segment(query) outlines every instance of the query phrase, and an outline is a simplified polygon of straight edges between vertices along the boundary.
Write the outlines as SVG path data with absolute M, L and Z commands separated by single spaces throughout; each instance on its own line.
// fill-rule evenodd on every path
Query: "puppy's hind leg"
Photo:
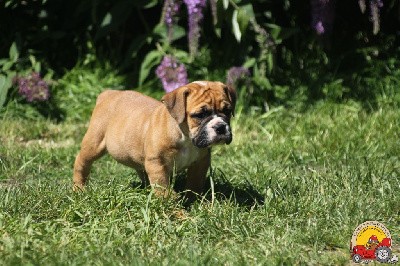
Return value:
M 87 180 L 92 165 L 94 161 L 100 157 L 105 154 L 106 150 L 105 140 L 103 136 L 95 136 L 99 133 L 90 132 L 90 127 L 87 133 L 86 133 L 81 145 L 81 149 L 75 160 L 73 177 L 74 187 L 73 186 L 74 191 L 83 190 Z

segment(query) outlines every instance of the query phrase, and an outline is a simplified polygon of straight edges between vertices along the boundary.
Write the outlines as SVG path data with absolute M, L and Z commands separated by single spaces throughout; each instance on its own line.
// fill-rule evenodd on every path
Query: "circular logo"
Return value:
M 392 240 L 391 235 L 389 231 L 383 224 L 376 221 L 368 221 L 359 225 L 354 231 L 351 239 L 350 246 L 351 259 L 355 262 L 358 263 L 362 261 L 369 262 L 367 261 L 375 260 L 379 262 L 388 263 L 394 263 L 398 261 L 397 256 L 393 255 L 391 250 Z
M 385 238 L 391 238 L 390 232 L 389 231 L 383 224 L 376 221 L 366 221 L 358 226 L 354 231 L 352 236 L 351 243 L 352 247 L 356 246 L 357 245 L 363 245 L 367 243 L 369 239 L 372 235 L 376 236 L 379 242 L 380 242 Z

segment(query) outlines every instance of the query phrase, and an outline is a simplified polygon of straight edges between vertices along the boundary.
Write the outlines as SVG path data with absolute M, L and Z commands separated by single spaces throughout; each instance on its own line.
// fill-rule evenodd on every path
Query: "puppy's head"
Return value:
M 165 104 L 171 115 L 181 127 L 188 129 L 188 134 L 194 145 L 200 148 L 205 148 L 217 144 L 229 144 L 232 140 L 232 131 L 230 125 L 230 120 L 234 113 L 236 98 L 236 94 L 233 88 L 227 86 L 221 82 L 201 81 L 196 81 L 177 89 L 167 94 L 162 98 L 162 102 Z

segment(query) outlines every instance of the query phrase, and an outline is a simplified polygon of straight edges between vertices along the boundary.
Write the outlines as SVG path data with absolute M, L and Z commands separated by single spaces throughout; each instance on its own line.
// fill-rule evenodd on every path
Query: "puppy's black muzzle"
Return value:
M 199 127 L 198 134 L 192 139 L 192 143 L 197 147 L 201 148 L 205 148 L 211 145 L 216 144 L 223 144 L 221 143 L 230 144 L 232 141 L 232 133 L 228 121 L 222 117 L 221 117 L 223 121 L 218 123 L 212 127 L 215 133 L 211 138 L 207 127 L 208 123 L 213 119 L 212 117 L 203 120 Z

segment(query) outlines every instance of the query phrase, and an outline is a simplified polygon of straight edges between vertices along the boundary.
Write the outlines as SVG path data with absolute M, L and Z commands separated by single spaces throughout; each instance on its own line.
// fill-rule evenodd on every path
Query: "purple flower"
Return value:
M 332 31 L 335 11 L 334 13 L 335 5 L 336 0 L 310 0 L 311 2 L 311 10 L 312 20 L 311 25 L 314 29 L 318 35 L 322 35 L 326 33 L 330 33 Z
M 21 77 L 17 78 L 18 88 L 18 93 L 29 102 L 39 102 L 46 101 L 48 100 L 50 96 L 49 87 L 48 83 L 42 79 L 41 80 L 40 74 L 36 72 L 32 72 L 28 77 Z
M 161 63 L 156 70 L 156 74 L 161 81 L 163 85 L 163 87 L 166 92 L 170 92 L 181 86 L 182 86 L 188 83 L 187 74 L 186 68 L 185 68 L 184 64 L 178 62 L 173 56 L 168 55 L 163 58 Z
M 250 76 L 250 72 L 247 68 L 241 67 L 232 67 L 228 70 L 227 77 L 227 82 L 226 80 L 227 85 L 231 85 L 231 86 L 235 85 L 238 81 L 246 78 Z
M 375 35 L 379 32 L 380 28 L 380 8 L 384 7 L 383 6 L 383 4 L 382 0 L 370 0 L 370 13 L 371 18 L 370 18 L 373 24 L 373 34 L 375 34 Z
M 180 0 L 165 0 L 164 7 L 164 21 L 167 26 L 168 30 L 168 37 L 170 41 L 172 38 L 173 31 L 172 30 L 173 24 L 176 23 L 177 17 L 176 19 L 176 15 L 179 11 L 182 1 Z
M 379 32 L 380 28 L 380 10 L 383 6 L 383 1 L 381 0 L 369 0 L 370 14 L 370 19 L 373 25 L 373 34 L 375 34 L 375 35 Z M 363 13 L 364 14 L 366 10 L 366 5 L 365 0 L 359 0 L 359 6 L 362 14 Z
M 323 27 L 322 21 L 318 21 L 316 25 L 314 27 L 318 35 L 320 35 L 324 34 L 325 30 L 324 25 Z
M 200 22 L 202 21 L 203 17 L 203 9 L 205 8 L 206 4 L 206 0 L 184 0 L 185 5 L 186 4 L 188 12 L 189 26 L 189 35 L 188 33 L 189 47 L 190 53 L 193 57 L 197 52 L 198 48 L 198 43 L 200 36 Z

